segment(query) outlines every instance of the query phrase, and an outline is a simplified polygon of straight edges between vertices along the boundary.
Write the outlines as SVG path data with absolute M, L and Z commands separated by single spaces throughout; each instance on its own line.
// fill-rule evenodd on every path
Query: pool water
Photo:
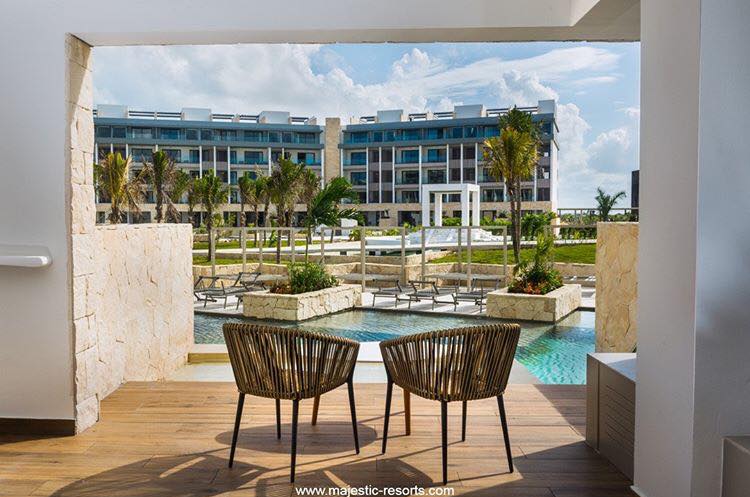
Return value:
M 195 344 L 212 344 L 223 343 L 222 324 L 226 322 L 237 322 L 250 321 L 261 324 L 270 324 L 332 334 L 349 338 L 362 342 L 376 342 L 404 335 L 463 326 L 473 326 L 491 322 L 503 322 L 502 320 L 464 316 L 433 316 L 424 314 L 362 310 L 353 310 L 298 323 L 252 320 L 196 314 L 194 329 Z M 521 322 L 522 332 L 515 358 L 543 383 L 558 384 L 585 384 L 586 354 L 594 351 L 594 312 L 577 311 L 555 324 Z

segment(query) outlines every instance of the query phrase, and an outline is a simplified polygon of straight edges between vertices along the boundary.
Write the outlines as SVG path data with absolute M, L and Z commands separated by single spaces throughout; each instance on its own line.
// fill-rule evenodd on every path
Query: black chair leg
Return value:
M 299 400 L 293 400 L 292 422 L 292 426 L 291 459 L 291 475 L 290 480 L 293 484 L 295 480 L 296 459 L 297 443 L 298 416 L 299 410 Z
M 389 377 L 388 379 L 386 397 L 386 402 L 383 433 L 382 451 L 383 455 L 386 451 L 388 431 L 390 411 L 391 407 L 391 400 L 392 396 L 393 384 Z
M 237 406 L 235 424 L 234 428 L 231 448 L 230 453 L 229 463 L 228 465 L 230 469 L 233 465 L 233 461 L 235 453 L 236 445 L 240 426 L 244 403 L 245 393 L 239 393 L 239 396 Z
M 514 472 L 510 443 L 505 409 L 503 395 L 497 397 L 498 404 L 505 445 L 507 458 L 509 467 L 511 473 Z
M 441 401 L 441 413 L 442 435 L 442 467 L 443 485 L 447 484 L 447 404 L 449 404 L 445 401 Z
M 462 442 L 465 441 L 466 437 L 466 430 L 467 408 L 467 401 L 463 401 L 462 404 Z
M 356 454 L 360 453 L 357 424 L 355 403 L 354 396 L 353 382 L 353 378 L 350 377 L 347 383 L 348 387 L 350 409 L 352 422 L 353 434 L 355 446 Z
M 280 403 L 280 399 L 275 399 L 276 409 L 276 423 L 277 435 L 277 439 L 281 439 L 281 424 Z

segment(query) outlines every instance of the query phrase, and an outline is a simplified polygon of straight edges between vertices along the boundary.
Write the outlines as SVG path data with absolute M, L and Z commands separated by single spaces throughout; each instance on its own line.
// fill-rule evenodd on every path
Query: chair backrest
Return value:
M 422 397 L 440 401 L 471 400 L 500 396 L 506 388 L 520 334 L 520 325 L 505 323 L 437 331 L 405 336 L 379 343 L 388 375 L 396 384 Z
M 211 289 L 216 288 L 216 284 L 220 277 L 216 276 L 199 276 L 197 280 L 195 281 L 194 286 L 194 290 L 207 289 Z
M 224 323 L 223 332 L 236 382 L 240 392 L 263 397 L 283 399 L 298 399 L 311 398 L 336 388 L 346 382 L 353 373 L 359 349 L 359 342 L 327 334 L 310 332 L 297 329 L 258 325 L 247 323 Z

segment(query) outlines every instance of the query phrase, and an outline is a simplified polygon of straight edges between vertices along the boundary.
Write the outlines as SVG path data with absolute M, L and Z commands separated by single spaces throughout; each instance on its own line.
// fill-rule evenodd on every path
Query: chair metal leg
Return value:
M 463 401 L 462 404 L 462 442 L 465 441 L 466 437 L 466 430 L 467 408 L 467 401 Z
M 447 401 L 441 401 L 441 414 L 442 436 L 442 467 L 443 485 L 447 484 L 447 405 Z
M 317 423 L 318 413 L 320 401 L 320 397 L 319 395 L 314 398 L 312 417 L 311 421 L 311 425 L 315 426 Z
M 239 393 L 239 396 L 237 406 L 235 424 L 233 434 L 231 449 L 230 448 L 229 468 L 233 467 L 233 461 L 236 447 L 243 409 L 244 403 L 245 393 Z
M 409 390 L 403 389 L 404 403 L 405 425 L 405 435 L 411 435 L 411 396 Z
M 388 379 L 386 397 L 386 402 L 384 420 L 382 451 L 383 455 L 386 451 L 387 439 L 388 434 L 389 418 L 390 414 L 392 393 L 393 387 L 393 383 L 389 377 Z
M 275 399 L 276 407 L 276 421 L 277 435 L 277 439 L 281 439 L 281 422 L 280 403 L 280 399 Z
M 292 431 L 291 454 L 291 473 L 290 480 L 293 484 L 295 480 L 296 459 L 297 443 L 298 416 L 299 412 L 299 400 L 293 400 L 292 423 Z
M 350 409 L 352 421 L 353 434 L 355 446 L 356 454 L 360 454 L 357 423 L 355 402 L 354 398 L 353 379 L 351 376 L 347 382 L 348 389 Z
M 510 443 L 508 429 L 506 414 L 504 404 L 504 400 L 502 395 L 497 397 L 497 398 L 500 415 L 501 422 L 506 450 L 506 452 L 509 468 L 511 473 L 514 472 Z

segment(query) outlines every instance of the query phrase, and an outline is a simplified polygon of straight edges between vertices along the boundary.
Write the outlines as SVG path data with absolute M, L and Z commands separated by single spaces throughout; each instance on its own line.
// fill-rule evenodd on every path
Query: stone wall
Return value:
M 508 293 L 506 288 L 488 293 L 487 299 L 487 316 L 506 319 L 548 322 L 556 322 L 580 307 L 581 301 L 581 285 L 573 284 L 564 286 L 544 295 L 535 295 Z
M 191 260 L 192 232 L 190 225 L 166 224 L 129 225 L 97 226 L 87 253 L 92 255 L 90 262 L 93 272 L 81 283 L 86 286 L 77 290 L 75 315 L 83 316 L 76 321 L 76 389 L 81 398 L 92 398 L 97 408 L 86 412 L 79 421 L 84 425 L 94 423 L 98 416 L 98 403 L 126 381 L 160 381 L 186 362 L 188 351 L 193 342 L 192 282 Z
M 277 294 L 258 292 L 249 293 L 243 296 L 243 314 L 248 317 L 289 321 L 300 321 L 341 311 L 362 305 L 362 293 L 360 285 L 341 285 L 339 286 L 318 291 L 295 295 Z
M 638 240 L 638 223 L 597 223 L 596 275 L 596 317 L 595 321 L 596 337 L 596 351 L 601 352 L 631 352 L 636 348 L 637 332 L 637 262 Z

